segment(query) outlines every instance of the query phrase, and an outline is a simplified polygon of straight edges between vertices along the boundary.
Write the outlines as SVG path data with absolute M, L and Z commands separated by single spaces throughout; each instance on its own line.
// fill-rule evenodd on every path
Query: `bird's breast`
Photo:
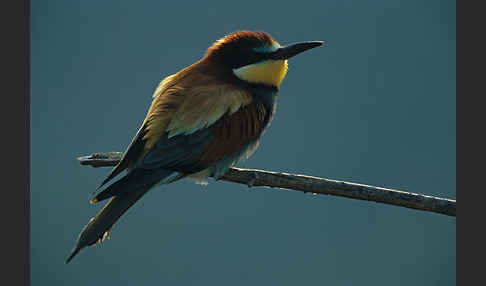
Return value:
M 273 119 L 276 107 L 276 90 L 264 90 L 258 88 L 251 92 L 253 99 L 251 103 L 241 107 L 235 112 L 224 116 L 214 124 L 211 129 L 212 139 L 198 158 L 198 162 L 203 166 L 208 166 L 203 170 L 192 176 L 199 182 L 205 182 L 204 178 L 210 176 L 217 178 L 221 177 L 229 168 L 241 161 L 246 159 L 254 153 L 259 145 L 261 135 L 263 134 Z
M 276 109 L 277 90 L 263 90 L 258 88 L 252 92 L 253 99 L 253 103 L 241 108 L 238 112 L 229 116 L 221 121 L 219 126 L 215 126 L 215 133 L 218 143 L 213 146 L 213 151 L 208 153 L 212 155 L 208 156 L 213 159 L 215 155 L 219 158 L 207 173 L 211 173 L 215 178 L 219 178 L 231 167 L 239 162 L 248 158 L 255 152 L 259 145 L 261 136 L 267 129 L 274 117 Z M 224 156 L 217 156 L 218 153 Z

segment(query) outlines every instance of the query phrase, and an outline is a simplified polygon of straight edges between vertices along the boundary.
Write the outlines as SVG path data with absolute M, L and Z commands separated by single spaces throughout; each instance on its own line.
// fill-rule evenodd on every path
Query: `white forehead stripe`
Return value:
M 266 45 L 262 47 L 255 48 L 254 51 L 259 52 L 274 52 L 278 49 L 280 48 L 280 44 L 278 42 L 274 41 L 272 41 L 271 45 Z

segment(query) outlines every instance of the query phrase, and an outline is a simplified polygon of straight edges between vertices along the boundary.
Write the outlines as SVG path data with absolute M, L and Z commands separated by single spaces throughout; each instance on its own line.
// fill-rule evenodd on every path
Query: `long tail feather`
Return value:
M 111 199 L 95 217 L 91 219 L 89 223 L 84 227 L 78 238 L 77 243 L 71 254 L 65 262 L 68 263 L 84 248 L 102 241 L 108 234 L 115 222 L 153 186 L 149 186 L 116 196 Z
M 161 169 L 155 170 L 136 169 L 131 172 L 110 186 L 95 197 L 92 202 L 113 197 L 94 218 L 92 218 L 79 234 L 76 245 L 71 254 L 65 262 L 68 263 L 84 248 L 102 241 L 108 234 L 110 230 L 117 220 L 134 204 L 146 193 L 154 186 L 159 183 L 169 183 L 181 179 L 184 175 L 174 171 Z

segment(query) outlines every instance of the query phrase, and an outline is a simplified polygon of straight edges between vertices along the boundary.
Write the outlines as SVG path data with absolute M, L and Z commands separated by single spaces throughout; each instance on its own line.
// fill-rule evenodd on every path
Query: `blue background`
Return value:
M 110 239 L 99 245 L 86 249 L 68 265 L 64 264 L 81 229 L 102 206 L 89 204 L 90 195 L 110 170 L 80 166 L 75 158 L 95 152 L 124 151 L 143 120 L 155 88 L 160 80 L 199 59 L 209 45 L 224 35 L 238 29 L 265 30 L 282 44 L 310 40 L 324 40 L 327 44 L 291 59 L 287 76 L 282 85 L 275 119 L 263 138 L 258 152 L 239 166 L 297 173 L 374 185 L 451 198 L 456 198 L 456 1 L 341 0 L 324 1 L 49 1 L 31 0 L 31 285 L 385 285 L 456 285 L 456 218 L 371 202 L 263 188 L 250 189 L 243 185 L 212 181 L 205 187 L 184 181 L 156 188 L 135 205 L 114 227 Z

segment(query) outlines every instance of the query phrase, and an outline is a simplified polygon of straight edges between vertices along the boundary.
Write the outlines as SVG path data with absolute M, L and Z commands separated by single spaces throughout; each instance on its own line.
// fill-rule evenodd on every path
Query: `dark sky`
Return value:
M 133 207 L 114 227 L 110 239 L 99 245 L 86 249 L 68 265 L 64 264 L 81 229 L 102 206 L 89 204 L 91 194 L 109 172 L 109 168 L 96 169 L 80 166 L 74 158 L 96 152 L 125 150 L 144 118 L 154 90 L 160 80 L 199 59 L 210 44 L 227 33 L 240 29 L 265 30 L 282 44 L 311 40 L 324 40 L 327 44 L 291 59 L 287 76 L 281 87 L 276 117 L 263 137 L 259 150 L 240 166 L 297 173 L 380 186 L 451 198 L 456 198 L 456 1 L 354 0 L 313 1 L 48 1 L 32 0 L 31 10 L 31 285 L 438 285 L 456 285 L 456 218 L 370 202 L 262 188 L 212 181 L 206 188 L 186 181 L 155 188 Z

